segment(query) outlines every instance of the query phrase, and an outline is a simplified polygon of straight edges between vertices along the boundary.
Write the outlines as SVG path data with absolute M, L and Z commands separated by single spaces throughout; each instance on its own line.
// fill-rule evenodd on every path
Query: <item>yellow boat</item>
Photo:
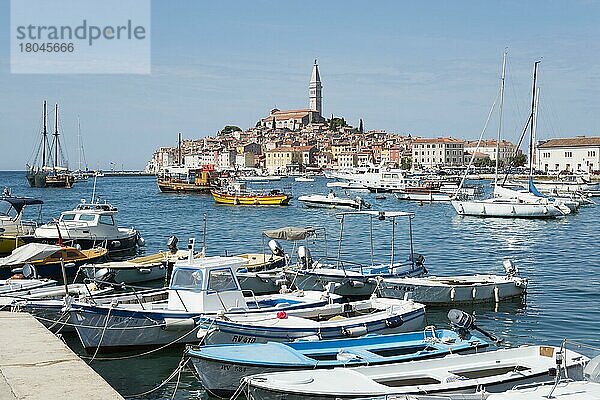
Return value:
M 211 193 L 216 203 L 235 205 L 287 205 L 292 197 L 283 193 L 278 190 L 272 190 L 267 193 L 237 192 L 225 192 L 213 190 Z

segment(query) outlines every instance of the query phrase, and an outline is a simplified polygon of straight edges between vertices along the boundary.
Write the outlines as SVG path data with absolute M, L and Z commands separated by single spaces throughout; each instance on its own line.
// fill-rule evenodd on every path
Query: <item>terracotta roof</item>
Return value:
M 463 140 L 449 137 L 445 137 L 441 138 L 417 138 L 413 139 L 413 143 L 464 143 L 464 141 Z
M 273 117 L 277 120 L 285 120 L 293 118 L 301 118 L 306 116 L 312 113 L 316 113 L 316 111 L 308 109 L 296 109 L 294 110 L 280 110 L 273 112 L 268 116 L 262 119 L 265 121 L 272 121 Z
M 568 147 L 573 147 L 596 146 L 600 146 L 600 136 L 591 137 L 581 136 L 576 137 L 568 138 L 563 138 L 551 139 L 538 146 L 538 148 Z
M 496 147 L 497 140 L 482 140 L 480 144 L 480 147 Z M 501 140 L 500 143 L 500 147 L 506 147 L 513 146 L 515 145 L 506 140 Z M 469 142 L 465 142 L 465 147 L 476 147 L 477 145 L 477 141 L 467 141 Z

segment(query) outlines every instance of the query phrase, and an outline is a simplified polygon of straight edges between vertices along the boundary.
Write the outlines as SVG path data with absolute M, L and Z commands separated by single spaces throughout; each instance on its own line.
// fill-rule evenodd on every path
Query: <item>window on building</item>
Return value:
M 568 158 L 572 157 L 572 152 L 568 151 L 570 152 L 565 152 L 565 157 Z

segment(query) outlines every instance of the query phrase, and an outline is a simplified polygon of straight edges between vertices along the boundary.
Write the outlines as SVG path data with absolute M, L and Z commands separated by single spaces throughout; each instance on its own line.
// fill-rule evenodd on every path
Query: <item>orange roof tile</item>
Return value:
M 545 142 L 538 146 L 538 148 L 568 147 L 573 147 L 596 146 L 600 146 L 600 137 L 598 136 L 593 137 L 583 136 L 577 136 L 579 137 L 563 138 L 551 139 Z

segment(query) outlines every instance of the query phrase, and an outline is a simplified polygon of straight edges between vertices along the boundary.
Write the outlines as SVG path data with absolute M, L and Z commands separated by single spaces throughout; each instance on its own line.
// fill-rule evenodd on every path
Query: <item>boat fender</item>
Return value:
M 342 328 L 342 334 L 347 337 L 359 337 L 364 335 L 368 333 L 368 330 L 366 326 L 355 326 L 357 327 Z M 386 324 L 387 326 L 387 322 L 386 320 Z
M 111 246 L 114 248 L 120 248 L 121 246 L 121 242 L 117 240 L 115 240 L 111 242 Z
M 287 319 L 287 313 L 284 311 L 278 311 L 276 315 L 277 319 Z
M 199 328 L 197 331 L 196 335 L 198 339 L 202 342 L 206 342 L 208 337 L 213 333 L 217 331 L 219 329 L 217 328 L 214 327 L 210 328 Z
M 476 291 L 477 291 L 475 287 L 472 289 L 472 298 L 475 299 L 476 297 Z
M 353 280 L 349 281 L 349 283 L 351 287 L 357 288 L 361 288 L 365 286 L 364 282 Z
M 164 323 L 163 330 L 168 331 L 185 331 L 183 330 L 191 331 L 196 324 L 193 318 L 187 318 L 183 319 L 179 318 L 165 318 Z
M 404 322 L 402 317 L 400 316 L 395 316 L 387 319 L 386 319 L 385 323 L 388 328 L 396 328 L 401 326 Z
M 341 350 L 340 348 L 336 356 L 336 360 L 343 363 L 347 363 L 348 362 L 361 360 L 362 358 L 360 355 L 348 352 L 348 351 L 342 348 Z
M 146 243 L 144 238 L 140 236 L 138 236 L 137 241 L 137 245 L 140 247 L 144 247 Z
M 367 283 L 372 285 L 376 285 L 378 281 L 377 280 L 376 278 L 368 278 L 367 281 Z
M 450 297 L 451 301 L 454 301 L 455 299 L 456 291 L 455 287 L 452 287 L 450 291 Z
M 499 288 L 496 286 L 494 286 L 494 290 L 493 288 L 495 302 L 498 303 L 500 300 L 499 292 Z

